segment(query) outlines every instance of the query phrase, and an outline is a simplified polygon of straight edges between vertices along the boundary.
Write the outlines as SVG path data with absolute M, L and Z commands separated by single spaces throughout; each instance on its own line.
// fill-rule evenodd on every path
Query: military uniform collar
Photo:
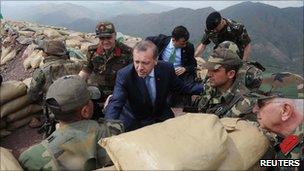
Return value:
M 235 94 L 240 92 L 240 90 L 238 88 L 240 85 L 235 81 L 229 89 L 222 94 L 221 93 L 217 88 L 213 89 L 215 90 L 214 93 L 215 96 L 212 98 L 211 99 L 210 103 L 213 104 L 225 103 L 226 102 L 232 100 L 235 95 Z

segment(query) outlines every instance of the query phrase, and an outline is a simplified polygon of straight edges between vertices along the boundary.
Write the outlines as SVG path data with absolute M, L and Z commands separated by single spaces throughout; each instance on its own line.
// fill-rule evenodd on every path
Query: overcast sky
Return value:
M 181 0 L 179 1 L 148 1 L 150 2 L 163 5 L 175 7 L 183 7 L 195 9 L 207 7 L 212 7 L 217 10 L 220 10 L 230 6 L 233 5 L 237 4 L 244 1 L 204 1 L 200 0 L 196 1 Z M 11 5 L 15 3 L 19 5 L 24 4 L 39 4 L 48 2 L 59 3 L 69 2 L 81 5 L 81 4 L 88 3 L 94 3 L 94 1 L 37 1 L 14 1 L 2 0 L 1 4 L 3 5 L 7 3 Z M 299 1 L 292 0 L 290 1 L 259 1 L 260 2 L 274 6 L 281 8 L 290 7 L 298 7 L 303 6 L 303 0 Z M 111 3 L 116 2 L 118 1 L 102 1 L 105 3 Z M 258 1 L 253 1 L 253 2 L 257 2 Z

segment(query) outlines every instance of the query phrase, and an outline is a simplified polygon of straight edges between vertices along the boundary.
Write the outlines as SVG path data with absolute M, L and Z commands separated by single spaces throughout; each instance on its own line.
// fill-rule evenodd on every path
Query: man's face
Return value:
M 212 32 L 217 33 L 221 31 L 224 27 L 225 25 L 223 21 L 223 19 L 221 19 L 221 22 L 216 26 L 218 27 L 215 27 L 212 31 Z
M 258 104 L 255 105 L 253 109 L 253 112 L 257 114 L 257 118 L 259 123 L 260 123 L 260 127 L 266 129 L 270 130 L 278 124 L 281 123 L 281 113 L 282 109 L 280 104 L 273 101 L 273 99 L 269 99 L 265 100 L 259 100 Z
M 144 77 L 148 75 L 150 73 L 157 63 L 157 58 L 156 60 L 153 56 L 153 51 L 149 48 L 145 51 L 139 51 L 135 49 L 133 52 L 133 61 L 135 69 L 139 77 Z
M 225 70 L 223 67 L 219 67 L 218 69 L 214 69 L 214 70 L 209 69 L 207 74 L 209 78 L 209 82 L 212 87 L 220 87 L 226 84 L 229 80 L 228 72 L 227 74 Z
M 181 38 L 177 40 L 174 38 L 172 38 L 173 44 L 175 48 L 182 48 L 186 47 L 187 42 L 188 41 L 183 38 Z
M 109 50 L 115 47 L 116 34 L 114 32 L 111 36 L 99 37 L 100 43 L 103 47 L 105 50 Z

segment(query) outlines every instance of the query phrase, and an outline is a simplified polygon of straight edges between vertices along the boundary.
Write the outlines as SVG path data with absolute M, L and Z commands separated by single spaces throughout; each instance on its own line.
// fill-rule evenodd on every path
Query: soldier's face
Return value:
M 220 69 L 215 69 L 213 70 L 209 69 L 207 74 L 209 78 L 209 82 L 212 87 L 221 87 L 227 84 L 229 80 L 232 79 L 233 77 L 232 75 L 232 78 L 231 78 L 231 74 L 230 71 L 226 72 L 226 70 L 222 67 L 218 68 Z
M 282 107 L 280 103 L 273 101 L 273 99 L 268 99 L 266 100 L 259 100 L 258 104 L 255 105 L 253 109 L 253 112 L 257 114 L 257 118 L 259 123 L 260 123 L 260 127 L 265 129 L 272 130 L 280 123 L 281 123 L 282 118 L 281 117 Z
M 116 35 L 117 34 L 113 33 L 112 36 L 103 37 L 99 37 L 100 43 L 103 47 L 105 50 L 109 50 L 113 48 L 114 48 L 115 45 Z
M 181 48 L 186 47 L 187 41 L 183 38 L 181 38 L 177 40 L 173 38 L 172 39 L 174 46 L 174 47 L 179 48 Z
M 157 63 L 157 59 L 154 58 L 152 49 L 149 48 L 145 51 L 139 51 L 135 49 L 133 52 L 133 61 L 135 69 L 139 77 L 144 77 L 148 75 L 153 69 Z

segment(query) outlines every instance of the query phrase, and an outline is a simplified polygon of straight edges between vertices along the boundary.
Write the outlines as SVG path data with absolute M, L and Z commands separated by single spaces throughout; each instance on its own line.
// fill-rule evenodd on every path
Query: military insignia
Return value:
M 299 137 L 295 135 L 291 135 L 287 137 L 286 137 L 279 146 L 280 146 L 280 149 L 283 154 L 286 155 L 291 151 L 298 145 L 300 141 L 299 142 Z
M 227 30 L 229 32 L 231 32 L 231 29 L 228 25 Z

